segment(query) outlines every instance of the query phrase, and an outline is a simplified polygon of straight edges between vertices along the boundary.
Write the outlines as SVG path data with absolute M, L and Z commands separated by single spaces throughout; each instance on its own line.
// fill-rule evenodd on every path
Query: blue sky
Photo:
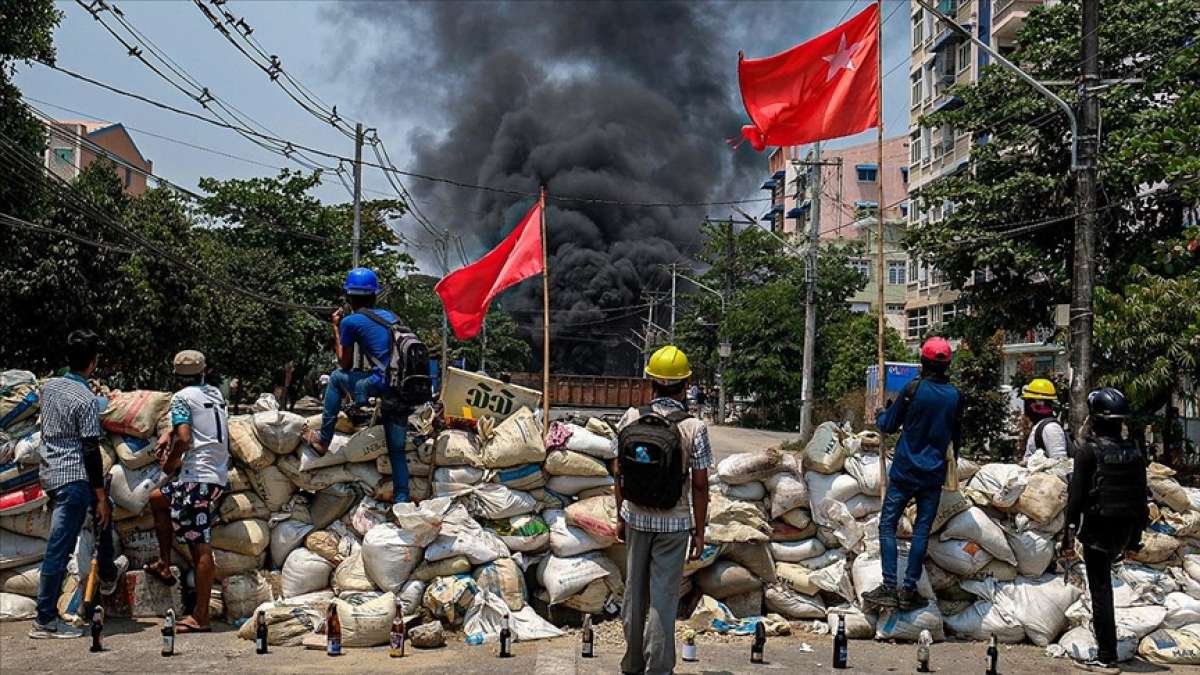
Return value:
M 424 110 L 418 100 L 400 110 L 388 109 L 372 94 L 379 75 L 370 69 L 371 54 L 392 48 L 420 49 L 421 32 L 409 26 L 386 27 L 396 43 L 347 34 L 332 2 L 241 1 L 224 6 L 254 27 L 254 36 L 270 52 L 279 55 L 287 71 L 350 119 L 360 119 L 380 131 L 398 167 L 407 168 L 411 159 L 406 142 L 414 132 L 441 133 L 442 115 L 435 106 Z M 282 166 L 296 167 L 286 159 L 257 147 L 236 134 L 113 94 L 35 64 L 18 68 L 17 83 L 31 103 L 59 118 L 86 118 L 122 122 L 144 154 L 154 162 L 155 173 L 194 190 L 200 176 L 227 178 L 273 175 Z M 118 3 L 128 21 L 153 41 L 197 80 L 281 137 L 352 157 L 353 142 L 301 109 L 218 33 L 190 1 L 128 1 Z M 188 110 L 200 111 L 196 104 L 129 55 L 108 32 L 75 2 L 60 2 L 65 15 L 55 35 L 59 65 Z M 833 27 L 840 17 L 867 7 L 866 0 L 813 0 L 793 2 L 720 3 L 712 5 L 714 14 L 726 14 L 731 41 L 752 57 L 775 53 Z M 889 137 L 907 131 L 908 0 L 885 2 L 884 66 L 885 78 L 885 130 Z M 365 196 L 393 196 L 381 172 L 364 169 Z M 331 176 L 317 193 L 327 202 L 349 198 L 341 183 Z M 244 161 L 187 147 L 150 134 L 182 141 L 250 160 Z M 729 87 L 736 88 L 736 47 L 729 52 Z M 839 145 L 874 140 L 874 130 L 839 141 Z M 740 195 L 757 196 L 757 183 L 734 187 Z M 396 77 L 419 77 L 411 73 L 396 73 Z

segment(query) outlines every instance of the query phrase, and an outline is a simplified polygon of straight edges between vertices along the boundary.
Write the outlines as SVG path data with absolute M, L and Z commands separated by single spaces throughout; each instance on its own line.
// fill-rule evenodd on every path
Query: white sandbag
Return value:
M 471 607 L 468 611 L 464 623 L 464 631 L 470 644 L 474 644 L 498 640 L 500 631 L 507 625 L 513 633 L 513 638 L 522 642 L 563 636 L 562 631 L 539 616 L 530 605 L 518 611 L 510 612 L 504 601 L 493 593 L 483 588 L 475 596 Z
M 807 485 L 810 503 L 810 507 L 813 511 L 816 522 L 821 525 L 830 526 L 829 522 L 816 515 L 816 511 L 828 500 L 843 503 L 860 492 L 859 482 L 847 474 L 826 475 L 816 472 L 804 472 L 804 480 Z
M 260 394 L 250 408 L 255 412 L 267 412 L 281 410 L 278 401 L 273 394 L 265 392 Z
M 442 467 L 435 469 L 432 475 L 435 482 L 442 483 L 453 483 L 469 485 L 474 485 L 483 481 L 484 470 L 475 467 L 467 466 L 455 466 L 453 467 Z
M 554 555 L 561 557 L 569 557 L 579 555 L 587 552 L 606 548 L 612 544 L 612 540 L 598 538 L 583 529 L 572 526 L 567 523 L 565 511 L 560 509 L 545 509 L 541 514 L 549 530 L 549 545 Z
M 363 555 L 361 549 L 356 551 L 339 563 L 335 569 L 332 580 L 332 586 L 336 593 L 351 592 L 369 592 L 377 590 L 366 571 Z
M 377 587 L 386 592 L 399 592 L 412 571 L 422 561 L 422 548 L 411 545 L 413 540 L 406 532 L 396 525 L 385 523 L 374 527 L 368 531 L 363 540 L 362 553 L 365 568 L 368 576 Z
M 878 553 L 865 553 L 856 557 L 851 567 L 851 573 L 856 601 L 861 607 L 863 594 L 873 590 L 883 584 L 881 557 Z M 935 598 L 934 590 L 928 574 L 923 570 L 917 584 L 916 590 L 921 597 L 929 599 Z M 897 572 L 898 581 L 903 579 L 907 568 L 908 558 L 908 547 L 898 543 Z
M 768 525 L 761 508 L 751 503 L 728 499 L 721 495 L 710 493 L 710 499 L 707 523 L 705 531 L 705 540 L 712 543 L 761 542 L 770 541 L 771 526 Z
M 503 484 L 512 489 L 523 490 L 527 491 L 542 488 L 546 485 L 547 477 L 540 464 L 526 464 L 492 472 L 492 481 Z
M 601 553 L 591 552 L 568 558 L 551 555 L 544 558 L 539 565 L 537 571 L 538 580 L 547 591 L 551 604 L 559 604 L 567 598 L 583 590 L 590 582 L 613 575 L 619 579 L 620 573 L 616 566 Z
M 809 501 L 809 493 L 806 483 L 795 475 L 784 472 L 780 472 L 766 479 L 764 483 L 771 494 L 770 511 L 771 518 L 778 518 L 788 511 L 807 505 Z
M 1154 500 L 1169 507 L 1174 510 L 1182 512 L 1191 509 L 1191 501 L 1188 494 L 1182 487 L 1177 480 L 1173 478 L 1175 471 L 1157 462 L 1152 462 L 1147 468 L 1148 487 Z
M 847 473 L 855 478 L 859 485 L 862 493 L 868 495 L 878 495 L 880 491 L 880 462 L 878 453 L 863 452 L 846 459 L 844 468 Z
M 819 595 L 807 595 L 793 591 L 780 583 L 765 587 L 764 595 L 767 611 L 777 613 L 790 620 L 800 620 L 819 619 L 825 617 L 827 609 Z
M 804 540 L 788 542 L 770 542 L 772 554 L 776 561 L 797 563 L 802 561 L 820 556 L 826 552 L 825 547 L 816 537 Z
M 454 504 L 451 498 L 424 499 L 418 506 L 410 502 L 393 504 L 391 508 L 393 517 L 405 545 L 421 547 L 427 546 L 436 539 L 446 519 L 457 521 L 470 518 L 460 505 Z
M 373 647 L 388 643 L 391 625 L 396 613 L 394 593 L 385 593 L 360 604 L 353 604 L 340 599 L 335 600 L 342 629 L 342 647 Z
M 850 514 L 856 519 L 862 519 L 881 511 L 882 501 L 877 495 L 857 494 L 845 502 L 846 507 Z
M 0 530 L 0 570 L 6 570 L 22 566 L 39 561 L 43 558 L 46 547 L 46 541 L 4 530 Z
M 836 422 L 824 422 L 815 429 L 803 452 L 803 465 L 805 469 L 825 474 L 833 474 L 841 471 L 847 454 L 841 439 L 847 434 Z
M 357 477 L 347 469 L 345 465 L 340 465 L 318 469 L 306 472 L 299 469 L 299 458 L 293 454 L 280 457 L 277 461 L 275 466 L 300 490 L 317 493 L 337 483 L 352 483 L 357 481 Z
M 307 534 L 315 529 L 312 524 L 289 518 L 274 524 L 271 529 L 269 546 L 272 560 L 277 565 L 286 560 L 291 552 L 300 546 Z
M 857 608 L 848 604 L 844 604 L 836 606 L 830 606 L 827 611 L 825 627 L 814 624 L 814 628 L 821 632 L 817 634 L 836 634 L 839 622 L 843 620 L 848 640 L 872 640 L 875 634 L 876 614 L 867 615 Z
M 290 598 L 329 587 L 330 575 L 335 567 L 324 558 L 304 548 L 297 548 L 289 554 L 283 566 L 282 575 L 282 590 L 284 598 Z
M 723 459 L 718 463 L 717 470 L 722 482 L 733 485 L 758 480 L 762 480 L 776 473 L 782 466 L 784 454 L 781 449 L 773 447 L 762 451 L 733 454 Z
M 169 476 L 165 475 L 156 462 L 139 469 L 130 469 L 120 465 L 113 466 L 109 474 L 111 482 L 109 493 L 115 503 L 130 512 L 139 513 L 145 509 L 154 490 L 168 482 Z
M 862 552 L 865 548 L 864 538 L 866 533 L 863 525 L 856 520 L 850 512 L 846 504 L 831 499 L 827 499 L 814 507 L 813 518 L 834 536 L 833 540 L 823 541 L 828 547 L 832 541 L 841 547 L 854 552 Z M 817 536 L 821 536 L 820 528 Z
M 47 506 L 42 508 L 35 508 L 11 515 L 0 515 L 0 529 L 40 539 L 48 539 L 52 520 L 53 510 Z
M 1180 540 L 1175 537 L 1152 530 L 1146 530 L 1142 535 L 1141 540 L 1142 548 L 1131 556 L 1132 560 L 1139 562 L 1150 564 L 1162 563 L 1170 559 L 1181 545 Z
M 552 475 L 601 477 L 609 475 L 609 470 L 606 462 L 594 457 L 569 450 L 554 450 L 548 452 L 544 464 L 544 469 L 547 474 Z
M 977 507 L 972 507 L 950 519 L 940 534 L 940 540 L 960 539 L 977 543 L 994 557 L 1010 564 L 1017 564 L 1017 559 L 1006 538 L 1004 530 L 987 516 L 983 510 Z
M 1051 536 L 1032 530 L 1017 532 L 1005 528 L 1005 537 L 1017 561 L 1016 563 L 1019 573 L 1024 576 L 1041 576 L 1053 562 L 1055 555 L 1055 541 Z
M 331 440 L 328 452 L 321 454 L 307 444 L 301 444 L 296 453 L 300 460 L 299 467 L 300 471 L 310 471 L 345 464 L 348 460 L 342 451 L 348 436 L 336 434 Z
M 1029 475 L 1029 470 L 1014 464 L 994 463 L 983 465 L 967 484 L 967 487 L 980 493 L 987 497 L 993 506 L 1003 509 L 1013 507 L 1020 498 L 1026 486 Z
M 573 496 L 583 491 L 596 488 L 613 486 L 614 482 L 612 476 L 596 477 L 570 476 L 552 476 L 547 480 L 546 487 L 559 494 Z
M 459 505 L 445 515 L 439 535 L 425 550 L 425 559 L 435 561 L 464 554 L 474 565 L 480 565 L 502 557 L 508 557 L 510 553 L 498 536 L 484 529 Z
M 498 483 L 485 483 L 477 485 L 469 485 L 449 483 L 433 483 L 433 493 L 440 497 L 452 497 L 464 504 L 471 515 L 481 518 L 498 519 L 531 513 L 535 510 L 537 503 L 530 493 L 510 489 L 506 486 Z
M 936 603 L 931 602 L 927 606 L 907 612 L 893 611 L 881 616 L 877 622 L 875 638 L 878 640 L 917 641 L 922 631 L 927 629 L 935 642 L 940 642 L 945 640 L 942 615 Z
M 256 607 L 273 600 L 272 587 L 266 574 L 258 571 L 248 573 L 232 575 L 224 579 L 220 585 L 226 620 L 231 621 L 252 616 Z
M 974 576 L 994 557 L 978 544 L 964 540 L 952 539 L 946 540 L 930 541 L 928 547 L 928 555 L 934 562 L 947 571 L 960 576 Z
M 523 407 L 497 425 L 479 449 L 481 465 L 492 470 L 524 464 L 545 462 L 546 456 L 542 426 L 528 408 Z
M 513 612 L 519 611 L 524 607 L 527 593 L 523 574 L 521 569 L 512 558 L 500 558 L 492 562 L 478 567 L 472 575 L 481 591 L 491 592 L 502 598 L 505 604 Z
M 992 635 L 1001 643 L 1017 643 L 1025 641 L 1025 630 L 1016 619 L 988 600 L 978 600 L 963 611 L 944 618 L 945 628 L 960 637 L 981 641 L 989 640 Z
M 694 577 L 696 583 L 703 593 L 719 600 L 749 592 L 760 590 L 763 584 L 761 580 L 744 567 L 732 561 L 722 559 L 696 573 Z
M 763 500 L 767 496 L 767 491 L 763 483 L 759 481 L 753 481 L 741 484 L 731 485 L 718 482 L 710 485 L 711 488 L 715 489 L 723 495 L 730 499 L 734 499 L 742 501 L 755 502 Z
M 1077 661 L 1088 661 L 1096 659 L 1098 655 L 1098 645 L 1090 625 L 1082 625 L 1071 629 L 1060 638 L 1058 645 L 1064 649 L 1065 655 Z M 1137 651 L 1138 645 L 1138 639 L 1131 636 L 1124 637 L 1119 635 L 1117 645 L 1117 655 L 1118 661 L 1124 662 L 1132 659 Z
M 300 444 L 300 437 L 305 427 L 305 418 L 293 413 L 275 410 L 277 411 L 260 412 L 253 415 L 253 421 L 255 433 L 263 447 L 277 454 L 288 454 L 294 452 Z
M 423 600 L 424 594 L 428 586 L 427 582 L 416 580 L 408 580 L 403 586 L 399 595 L 403 610 L 404 616 L 409 616 L 418 612 Z
M 1167 595 L 1165 602 L 1167 611 L 1164 621 L 1163 628 L 1181 628 L 1190 624 L 1200 623 L 1200 601 L 1182 592 L 1175 592 Z
M 584 530 L 597 540 L 615 543 L 618 533 L 618 514 L 614 496 L 609 495 L 581 499 L 567 507 L 565 511 L 567 524 Z
M 813 557 L 795 562 L 794 564 L 813 570 L 821 569 L 840 561 L 846 560 L 847 554 L 845 549 L 837 548 L 832 548 L 825 551 L 821 554 Z
M 1068 623 L 1064 612 L 1080 597 L 1081 591 L 1076 587 L 1065 583 L 1060 575 L 1048 574 L 1038 578 L 1020 578 L 1009 584 L 998 584 L 999 592 L 1011 599 L 1014 619 L 1023 625 L 1027 638 L 1036 645 L 1044 647 L 1052 643 L 1063 631 Z M 966 589 L 969 582 L 963 582 Z
M 613 460 L 617 455 L 616 449 L 611 439 L 607 438 L 588 429 L 574 424 L 565 425 L 571 430 L 571 434 L 566 443 L 566 449 L 592 456 L 602 460 Z
M 261 498 L 271 512 L 277 512 L 285 506 L 296 490 L 296 486 L 277 466 L 271 465 L 257 471 L 248 469 L 246 476 L 255 493 Z
M 155 439 L 146 439 L 118 434 L 110 434 L 109 439 L 121 463 L 129 469 L 138 469 L 156 461 L 155 448 Z
M 0 591 L 0 622 L 9 621 L 21 621 L 37 618 L 37 603 L 35 599 Z
M 40 563 L 32 563 L 28 565 L 14 568 L 0 573 L 0 592 L 36 598 L 40 579 Z

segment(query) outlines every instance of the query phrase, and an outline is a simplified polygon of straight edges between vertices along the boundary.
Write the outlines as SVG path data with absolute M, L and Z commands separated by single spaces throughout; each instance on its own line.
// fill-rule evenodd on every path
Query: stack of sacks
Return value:
M 39 483 L 40 434 L 36 422 L 39 405 L 38 383 L 34 375 L 28 371 L 10 370 L 0 373 L 0 621 L 29 619 L 35 616 L 40 567 L 49 533 L 50 519 L 48 500 Z

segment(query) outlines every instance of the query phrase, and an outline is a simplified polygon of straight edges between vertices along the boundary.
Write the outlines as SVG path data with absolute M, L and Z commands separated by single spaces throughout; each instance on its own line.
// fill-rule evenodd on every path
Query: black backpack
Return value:
M 623 498 L 642 507 L 658 509 L 670 509 L 680 501 L 689 473 L 689 465 L 685 458 L 682 438 L 678 428 L 679 423 L 689 418 L 689 414 L 683 411 L 675 411 L 665 416 L 657 413 L 650 407 L 639 408 L 639 417 L 618 433 L 618 463 Z
M 1091 513 L 1106 517 L 1126 519 L 1145 513 L 1147 507 L 1146 464 L 1141 451 L 1132 444 L 1109 441 L 1105 439 L 1091 443 L 1096 461 L 1096 466 L 1090 494 L 1092 503 Z
M 432 379 L 430 375 L 430 361 L 427 347 L 408 327 L 398 321 L 388 321 L 371 309 L 361 309 L 360 313 L 389 330 L 390 349 L 387 363 L 382 363 L 368 354 L 368 360 L 384 371 L 385 383 L 397 396 L 404 405 L 414 406 L 422 404 L 432 399 Z
M 1035 447 L 1044 451 L 1048 455 L 1048 450 L 1046 449 L 1044 437 L 1044 428 L 1047 423 L 1054 422 L 1060 425 L 1063 429 L 1064 435 L 1066 439 L 1066 447 L 1067 457 L 1074 458 L 1076 451 L 1073 438 L 1064 425 L 1053 417 L 1048 417 L 1038 422 L 1034 427 L 1032 431 L 1035 439 Z

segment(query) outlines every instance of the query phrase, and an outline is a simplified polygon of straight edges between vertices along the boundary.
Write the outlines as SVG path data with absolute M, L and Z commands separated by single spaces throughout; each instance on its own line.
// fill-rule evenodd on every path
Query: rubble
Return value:
M 412 645 L 433 648 L 460 633 L 469 644 L 492 641 L 507 614 L 520 641 L 563 634 L 558 626 L 578 626 L 583 612 L 616 618 L 624 590 L 624 545 L 619 542 L 609 463 L 615 454 L 613 429 L 599 419 L 552 425 L 544 443 L 540 415 L 527 408 L 441 426 L 429 408 L 412 414 L 407 450 L 413 503 L 391 505 L 390 467 L 381 426 L 355 427 L 343 416 L 330 452 L 319 456 L 300 440 L 303 428 L 319 422 L 264 405 L 257 413 L 231 417 L 230 492 L 221 499 L 213 543 L 224 618 L 251 640 L 254 612 L 265 611 L 273 645 L 297 645 L 322 626 L 329 602 L 338 602 L 346 648 L 384 644 L 397 599 L 409 624 Z M 957 463 L 961 489 L 943 491 L 919 590 L 927 605 L 910 613 L 862 608 L 860 595 L 879 583 L 880 437 L 826 422 L 801 453 L 779 448 L 727 457 L 712 472 L 705 550 L 685 567 L 680 623 L 718 641 L 752 633 L 760 621 L 773 635 L 789 629 L 789 621 L 805 621 L 824 631 L 844 614 L 850 638 L 915 641 L 923 629 L 939 641 L 948 636 L 1041 644 L 1051 655 L 1085 658 L 1096 650 L 1090 627 L 1090 602 L 1079 578 L 1068 584 L 1052 566 L 1063 519 L 1070 462 L 1036 456 L 1027 465 Z M 1156 504 L 1144 551 L 1114 570 L 1114 593 L 1123 657 L 1138 653 L 1162 663 L 1189 663 L 1200 631 L 1200 491 L 1180 485 L 1169 468 L 1155 464 L 1147 470 Z M 26 616 L 49 526 L 45 496 L 37 486 L 36 380 L 18 370 L 0 373 L 0 547 L 0 619 Z M 167 479 L 146 452 L 165 423 L 165 393 L 115 391 L 103 418 L 105 455 L 113 481 L 119 548 L 135 570 L 158 555 L 146 501 L 151 491 Z M 78 607 L 80 564 L 64 584 L 61 608 Z M 160 604 L 127 591 L 116 615 Z M 899 564 L 904 567 L 914 512 L 901 518 Z M 620 624 L 596 623 L 596 641 L 619 641 Z M 178 546 L 173 565 L 190 569 L 185 548 Z M 129 588 L 150 590 L 151 582 L 140 576 Z

